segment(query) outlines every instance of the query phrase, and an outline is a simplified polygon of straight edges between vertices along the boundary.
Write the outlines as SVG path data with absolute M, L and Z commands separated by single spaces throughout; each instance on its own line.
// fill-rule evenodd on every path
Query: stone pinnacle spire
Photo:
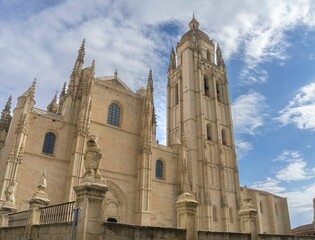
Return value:
M 47 111 L 51 112 L 56 113 L 58 109 L 57 98 L 57 92 L 56 92 L 52 100 L 48 106 L 47 107 Z
M 147 94 L 150 96 L 148 100 L 151 101 L 152 107 L 153 105 L 152 118 L 152 123 L 155 124 L 156 124 L 156 117 L 155 113 L 154 100 L 153 96 L 154 92 L 153 81 L 152 73 L 152 69 L 150 69 L 147 82 Z
M 0 130 L 5 130 L 7 132 L 9 128 L 11 120 L 11 108 L 12 100 L 12 96 L 10 96 L 1 114 L 0 123 Z
M 59 99 L 60 100 L 65 97 L 66 93 L 66 82 L 65 82 L 62 89 L 60 94 Z
M 84 63 L 85 49 L 85 40 L 84 38 L 81 44 L 80 48 L 78 52 L 77 61 Z
M 35 90 L 36 86 L 36 81 L 37 81 L 35 77 L 34 79 L 31 86 L 29 90 L 29 96 L 32 98 L 30 99 L 34 99 Z
M 168 70 L 169 71 L 176 68 L 176 64 L 175 53 L 173 46 L 171 52 L 170 56 L 170 60 Z
M 192 19 L 189 23 L 190 30 L 197 29 L 199 29 L 199 22 L 195 19 L 195 15 L 193 13 L 193 18 Z

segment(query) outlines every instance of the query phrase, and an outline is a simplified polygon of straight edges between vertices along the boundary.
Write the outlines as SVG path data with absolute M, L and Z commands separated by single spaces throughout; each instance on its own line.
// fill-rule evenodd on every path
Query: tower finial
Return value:
M 189 23 L 190 30 L 198 30 L 199 28 L 199 23 L 195 18 L 195 16 L 193 12 L 193 17 L 191 21 Z

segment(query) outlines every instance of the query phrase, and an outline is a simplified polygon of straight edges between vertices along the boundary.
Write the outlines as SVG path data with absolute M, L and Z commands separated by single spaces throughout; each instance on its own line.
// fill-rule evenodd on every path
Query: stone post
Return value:
M 0 228 L 7 227 L 8 227 L 8 222 L 9 218 L 8 216 L 8 212 L 2 211 L 0 213 Z
M 197 208 L 199 204 L 195 199 L 194 195 L 192 193 L 190 185 L 188 176 L 187 151 L 187 145 L 186 138 L 184 132 L 182 132 L 182 139 L 181 143 L 177 138 L 174 144 L 178 149 L 179 156 L 182 163 L 181 180 L 181 192 L 182 194 L 178 196 L 178 201 L 174 204 L 177 212 L 177 228 L 186 229 L 186 236 L 185 240 L 198 240 L 198 226 L 197 222 L 196 217 Z
M 99 166 L 102 155 L 100 150 L 97 145 L 97 136 L 89 136 L 87 143 L 87 149 L 84 157 L 86 170 L 80 183 L 78 186 L 74 187 L 74 190 L 76 194 L 76 207 L 81 209 L 77 228 L 76 237 L 77 240 L 91 240 L 100 239 L 102 227 L 103 219 L 102 205 L 105 195 L 108 190 L 108 188 L 101 176 L 99 172 Z
M 193 195 L 189 193 L 183 193 L 178 197 L 178 201 L 175 204 L 176 209 L 177 213 L 177 228 L 178 228 L 186 229 L 186 239 L 184 240 L 198 240 L 198 236 L 197 232 L 198 226 L 196 219 L 196 214 L 198 203 L 195 199 Z
M 253 240 L 257 240 L 258 238 L 258 234 L 256 221 L 257 217 L 257 210 L 253 209 L 247 209 L 245 210 L 240 210 L 239 214 L 240 218 L 242 232 L 245 233 L 250 233 L 251 235 L 251 239 Z
M 32 198 L 29 202 L 30 206 L 29 213 L 28 221 L 25 230 L 25 239 L 31 239 L 31 231 L 32 225 L 40 224 L 40 208 L 48 205 L 50 201 L 48 198 L 48 194 L 44 191 L 47 187 L 46 182 L 46 172 L 44 171 L 40 182 L 38 186 L 38 192 L 34 193 Z
M 253 240 L 257 240 L 258 238 L 257 216 L 257 211 L 254 207 L 252 203 L 252 197 L 246 185 L 243 189 L 242 200 L 242 205 L 239 214 L 241 226 L 241 231 L 244 233 L 250 233 L 251 235 L 251 239 Z
M 74 186 L 74 190 L 76 194 L 76 207 L 81 208 L 81 212 L 80 212 L 77 230 L 76 237 L 77 235 L 77 240 L 89 240 L 100 239 L 101 229 L 103 220 L 102 217 L 102 203 L 108 188 L 105 184 L 90 183 L 86 183 L 75 187 Z

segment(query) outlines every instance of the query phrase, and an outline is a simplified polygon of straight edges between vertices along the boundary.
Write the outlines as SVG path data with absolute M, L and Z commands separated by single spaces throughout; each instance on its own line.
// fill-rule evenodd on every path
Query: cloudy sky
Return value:
M 14 101 L 30 86 L 33 79 L 37 77 L 36 107 L 45 109 L 55 93 L 60 90 L 64 82 L 68 81 L 81 40 L 86 39 L 86 66 L 96 59 L 96 76 L 112 75 L 117 68 L 119 77 L 132 89 L 136 90 L 145 85 L 149 69 L 152 69 L 155 82 L 155 101 L 158 117 L 159 142 L 165 142 L 165 109 L 167 69 L 170 50 L 179 40 L 181 35 L 187 31 L 193 12 L 200 23 L 200 28 L 221 46 L 227 67 L 233 112 L 235 134 L 240 170 L 240 184 L 265 190 L 288 198 L 292 227 L 311 222 L 313 217 L 312 200 L 315 195 L 315 47 L 315 2 L 311 0 L 284 0 L 270 1 L 253 0 L 249 1 L 237 0 L 224 1 L 218 0 L 197 0 L 193 1 L 181 0 L 154 0 L 150 1 L 130 0 L 72 0 L 67 1 L 55 0 L 0 0 L 0 108 L 3 108 L 8 97 L 12 94 Z

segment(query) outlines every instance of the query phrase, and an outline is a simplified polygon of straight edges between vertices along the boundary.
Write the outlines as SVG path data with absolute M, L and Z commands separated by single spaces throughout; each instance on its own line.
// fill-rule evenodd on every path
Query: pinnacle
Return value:
M 4 111 L 10 111 L 12 102 L 12 95 L 10 95 L 4 109 Z
M 195 16 L 193 12 L 193 17 L 191 21 L 189 23 L 190 30 L 197 29 L 199 29 L 199 23 L 195 18 Z
M 94 58 L 91 64 L 91 67 L 90 68 L 93 73 L 95 70 L 95 60 Z
M 30 92 L 29 93 L 32 99 L 34 99 L 35 90 L 36 86 L 36 81 L 37 81 L 35 77 L 30 88 Z

